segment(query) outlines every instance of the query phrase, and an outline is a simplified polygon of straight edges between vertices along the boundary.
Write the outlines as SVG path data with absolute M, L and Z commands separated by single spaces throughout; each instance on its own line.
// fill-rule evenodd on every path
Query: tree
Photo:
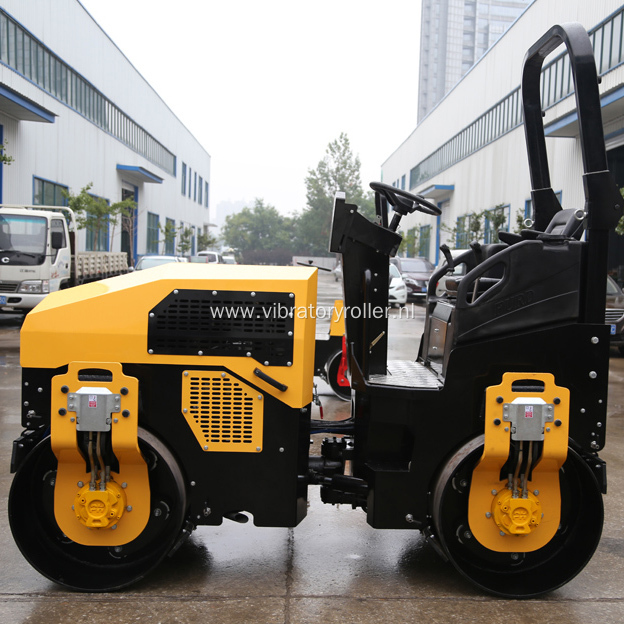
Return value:
M 454 226 L 452 227 L 443 223 L 440 225 L 440 229 L 447 233 L 449 236 L 448 245 L 452 248 L 458 245 L 460 246 L 457 248 L 464 248 L 476 238 L 471 238 L 473 230 L 470 226 L 473 220 L 476 219 L 475 225 L 479 231 L 481 221 L 477 218 L 478 213 L 470 213 L 458 217 Z
M 368 219 L 373 221 L 376 219 L 375 196 L 374 192 L 370 189 L 369 189 L 363 193 L 361 197 L 358 201 L 358 212 L 365 216 Z
M 0 164 L 4 164 L 9 165 L 13 162 L 14 162 L 14 158 L 11 156 L 7 154 L 5 154 L 5 150 L 8 144 L 9 143 L 5 141 L 4 143 L 0 143 Z
M 177 251 L 179 255 L 184 256 L 189 255 L 192 247 L 193 231 L 192 227 L 186 226 L 179 226 L 178 231 L 179 233 L 177 247 Z
M 520 234 L 521 231 L 528 228 L 527 221 L 532 221 L 525 216 L 525 210 L 519 209 L 516 214 L 516 217 L 514 231 L 516 234 Z
M 466 247 L 472 242 L 483 242 L 485 237 L 484 225 L 486 218 L 489 224 L 489 230 L 492 234 L 490 242 L 499 242 L 498 236 L 498 232 L 506 223 L 506 217 L 504 209 L 504 204 L 498 204 L 492 209 L 469 213 L 461 216 L 461 227 L 458 227 L 458 223 L 452 228 L 444 224 L 440 226 L 442 230 L 448 233 L 450 237 L 449 245 L 456 245 L 459 237 L 460 248 Z
M 217 238 L 208 231 L 202 233 L 198 233 L 197 240 L 198 251 L 207 250 L 216 246 L 217 242 Z
M 344 191 L 349 202 L 364 207 L 369 216 L 374 215 L 374 204 L 371 193 L 364 194 L 360 177 L 360 158 L 353 155 L 348 137 L 344 132 L 339 137 L 328 145 L 325 156 L 318 164 L 315 170 L 309 170 L 305 181 L 306 187 L 307 206 L 297 221 L 297 235 L 300 252 L 311 255 L 324 256 L 328 255 L 331 221 L 335 195 L 337 191 Z
M 282 216 L 273 206 L 264 204 L 262 199 L 256 198 L 253 208 L 245 207 L 236 214 L 228 216 L 222 229 L 222 237 L 227 245 L 238 250 L 243 262 L 247 264 L 290 264 L 293 252 L 294 227 L 295 219 Z
M 504 226 L 507 220 L 504 208 L 505 204 L 498 204 L 492 209 L 484 211 L 484 216 L 488 221 L 490 225 L 490 229 L 493 233 L 492 240 L 489 242 L 499 242 L 498 233 Z
M 92 183 L 88 183 L 77 195 L 67 191 L 63 191 L 63 195 L 68 202 L 68 206 L 76 214 L 76 222 L 78 229 L 87 229 L 92 232 L 94 241 L 101 241 L 105 243 L 104 247 L 108 249 L 113 238 L 116 226 L 123 217 L 131 217 L 132 213 L 136 206 L 136 202 L 131 199 L 126 199 L 122 201 L 110 204 L 103 198 L 92 195 L 88 192 L 92 187 Z M 107 234 L 111 225 L 110 239 Z
M 474 212 L 469 215 L 468 225 L 468 229 L 469 237 L 468 243 L 475 241 L 480 242 L 483 236 L 483 229 L 484 211 L 479 212 Z
M 164 226 L 159 222 L 158 225 L 159 230 L 163 236 L 163 239 L 158 242 L 164 242 L 165 250 L 173 248 L 178 230 L 176 227 L 174 222 L 167 220 Z M 169 253 L 166 250 L 165 253 Z
M 616 234 L 620 235 L 624 235 L 624 216 L 623 216 L 618 223 L 615 230 Z M 624 189 L 620 188 L 620 194 L 624 197 Z
M 399 254 L 404 254 L 406 253 L 408 257 L 413 257 L 418 255 L 417 253 L 419 237 L 419 231 L 415 228 L 410 228 L 406 233 L 400 232 L 402 236 L 402 241 L 399 247 Z

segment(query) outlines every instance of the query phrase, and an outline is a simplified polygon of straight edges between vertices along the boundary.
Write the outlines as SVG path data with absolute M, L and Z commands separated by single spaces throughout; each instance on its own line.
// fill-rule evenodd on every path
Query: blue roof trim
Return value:
M 424 197 L 431 196 L 434 192 L 447 191 L 452 192 L 455 188 L 453 184 L 448 185 L 440 184 L 434 184 L 416 193 Z
M 574 111 L 555 122 L 547 126 L 544 131 L 546 137 L 553 134 L 573 123 L 578 121 L 578 115 L 576 111 Z M 624 98 L 624 86 L 623 86 L 602 97 L 600 101 L 601 105 L 601 108 L 603 108 L 623 98 Z
M 624 86 L 619 88 L 606 95 L 601 98 L 601 107 L 604 107 L 624 97 Z
M 138 166 L 134 166 L 117 164 L 116 169 L 120 171 L 130 172 L 139 177 L 143 181 L 149 183 L 155 183 L 162 184 L 164 179 L 154 174 L 142 167 Z
M 37 117 L 42 121 L 54 124 L 56 115 L 38 105 L 34 102 L 22 96 L 18 93 L 1 84 L 0 85 L 0 97 L 3 97 L 15 105 Z
M 544 135 L 549 136 L 555 133 L 573 123 L 578 120 L 578 116 L 576 111 L 569 114 L 544 128 Z

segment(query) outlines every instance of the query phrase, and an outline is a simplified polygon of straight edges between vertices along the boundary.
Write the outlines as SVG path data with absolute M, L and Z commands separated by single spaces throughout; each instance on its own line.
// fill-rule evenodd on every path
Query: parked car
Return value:
M 389 305 L 397 305 L 400 307 L 404 307 L 407 301 L 407 289 L 404 280 L 396 266 L 393 264 L 389 264 L 389 292 L 388 301 Z
M 426 296 L 427 287 L 429 279 L 434 270 L 433 264 L 427 259 L 423 257 L 415 257 L 413 258 L 398 258 L 398 267 L 406 284 L 408 300 L 424 300 Z
M 237 262 L 234 256 L 232 255 L 223 255 L 222 258 L 224 263 L 227 264 L 237 264 Z
M 198 251 L 197 256 L 200 257 L 204 257 L 206 258 L 205 262 L 210 263 L 224 263 L 224 260 L 222 256 L 219 252 L 208 250 Z
M 203 254 L 203 255 L 198 254 L 198 255 L 189 256 L 189 261 L 193 263 L 210 264 L 222 264 L 224 263 L 223 259 L 219 256 L 219 260 L 215 261 L 212 256 Z
M 178 256 L 160 255 L 145 255 L 140 258 L 135 266 L 135 270 L 140 270 L 150 268 L 164 264 L 178 262 L 188 262 L 187 258 Z
M 611 335 L 611 345 L 618 348 L 621 355 L 624 355 L 624 294 L 616 282 L 609 276 L 607 276 L 607 293 L 606 300 L 605 321 L 607 325 L 610 325 Z

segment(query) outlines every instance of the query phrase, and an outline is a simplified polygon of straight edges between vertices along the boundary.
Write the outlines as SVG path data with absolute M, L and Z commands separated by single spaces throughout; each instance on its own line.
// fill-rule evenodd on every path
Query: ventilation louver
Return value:
M 226 373 L 215 371 L 184 371 L 182 379 L 182 412 L 203 449 L 210 452 L 259 452 L 262 448 L 263 414 L 263 396 L 250 386 Z
M 289 366 L 293 359 L 294 313 L 294 297 L 289 293 L 186 290 L 175 290 L 150 311 L 148 323 L 148 352 L 156 354 L 250 357 L 263 364 L 274 366 Z

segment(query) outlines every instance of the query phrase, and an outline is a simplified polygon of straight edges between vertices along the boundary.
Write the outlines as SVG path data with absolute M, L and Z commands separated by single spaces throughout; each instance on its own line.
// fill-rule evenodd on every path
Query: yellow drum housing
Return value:
M 486 388 L 485 439 L 483 454 L 473 473 L 470 487 L 468 517 L 471 532 L 480 543 L 491 550 L 501 552 L 530 552 L 541 548 L 551 540 L 559 527 L 561 512 L 561 500 L 559 471 L 566 459 L 568 450 L 569 408 L 569 389 L 556 385 L 552 373 L 505 373 L 501 385 Z M 533 451 L 541 447 L 541 456 L 522 457 L 522 449 L 518 458 L 518 467 L 514 466 L 509 470 L 518 472 L 522 460 L 529 465 L 524 487 L 512 493 L 512 476 L 500 473 L 508 462 L 513 446 L 526 444 Z M 514 474 L 517 483 L 521 475 Z

